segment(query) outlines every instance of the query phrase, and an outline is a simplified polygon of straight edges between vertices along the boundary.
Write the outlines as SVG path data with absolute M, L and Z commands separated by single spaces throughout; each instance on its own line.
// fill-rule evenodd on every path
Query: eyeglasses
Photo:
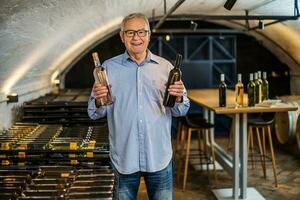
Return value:
M 140 37 L 145 37 L 149 31 L 150 30 L 147 30 L 141 29 L 136 31 L 134 30 L 129 30 L 123 31 L 127 37 L 134 37 L 136 34 Z

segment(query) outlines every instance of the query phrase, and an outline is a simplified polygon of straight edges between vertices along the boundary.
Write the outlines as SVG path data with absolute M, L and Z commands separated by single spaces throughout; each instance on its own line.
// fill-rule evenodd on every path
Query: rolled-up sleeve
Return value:
M 101 106 L 98 108 L 96 107 L 95 102 L 95 98 L 91 93 L 91 96 L 89 98 L 87 111 L 90 118 L 94 120 L 101 118 L 106 116 L 106 106 Z
M 187 96 L 187 92 L 185 88 L 183 95 L 183 101 L 179 103 L 175 103 L 174 107 L 171 108 L 171 110 L 172 116 L 177 117 L 186 115 L 188 111 L 190 106 L 190 102 Z

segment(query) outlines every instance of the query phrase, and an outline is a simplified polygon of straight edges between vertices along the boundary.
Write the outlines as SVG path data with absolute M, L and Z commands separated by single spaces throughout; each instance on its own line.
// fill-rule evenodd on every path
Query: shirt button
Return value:
M 142 123 L 142 120 L 140 120 L 140 123 Z
M 141 104 L 140 106 L 139 106 L 141 110 L 142 108 Z

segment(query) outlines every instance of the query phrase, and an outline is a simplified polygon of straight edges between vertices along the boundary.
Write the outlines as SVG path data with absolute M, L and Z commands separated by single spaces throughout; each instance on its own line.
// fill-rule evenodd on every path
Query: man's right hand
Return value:
M 107 96 L 108 92 L 108 88 L 105 86 L 100 85 L 102 84 L 95 83 L 93 87 L 93 93 L 96 100 L 95 102 L 97 107 L 100 107 L 97 104 L 97 100 L 100 100 L 100 98 Z

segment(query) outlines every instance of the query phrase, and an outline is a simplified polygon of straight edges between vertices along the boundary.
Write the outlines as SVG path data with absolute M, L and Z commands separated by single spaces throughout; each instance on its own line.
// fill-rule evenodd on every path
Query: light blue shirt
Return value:
M 90 96 L 88 104 L 88 113 L 91 119 L 97 119 L 101 117 L 107 116 L 109 132 L 110 150 L 110 157 L 113 164 L 118 171 L 123 174 L 127 174 L 134 173 L 138 171 L 149 172 L 154 172 L 164 169 L 168 164 L 172 157 L 171 134 L 171 124 L 172 116 L 181 116 L 186 114 L 189 108 L 190 104 L 185 90 L 182 103 L 176 103 L 173 108 L 163 106 L 163 99 L 169 72 L 173 68 L 172 64 L 165 59 L 153 54 L 148 50 L 147 57 L 145 61 L 139 65 L 130 58 L 127 52 L 104 62 L 103 67 L 106 68 L 111 88 L 114 103 L 108 106 L 96 107 L 93 94 Z

